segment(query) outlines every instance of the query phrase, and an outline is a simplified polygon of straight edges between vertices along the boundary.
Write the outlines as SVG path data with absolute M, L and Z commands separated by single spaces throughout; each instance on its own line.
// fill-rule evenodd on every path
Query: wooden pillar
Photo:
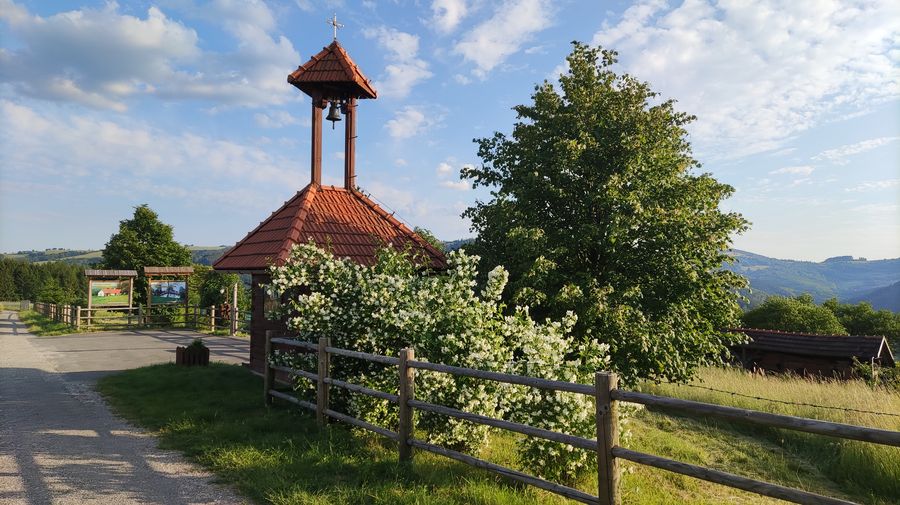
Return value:
M 234 283 L 232 291 L 232 306 L 230 322 L 230 335 L 233 336 L 235 335 L 237 330 L 238 312 L 238 287 L 237 283 Z
M 611 398 L 611 392 L 618 388 L 618 379 L 615 373 L 599 372 L 595 376 L 596 400 L 596 422 L 598 477 L 598 496 L 600 505 L 619 505 L 621 501 L 618 487 L 619 485 L 618 464 L 611 450 L 618 445 L 617 409 L 615 400 Z
M 216 315 L 216 310 L 215 305 L 211 305 L 210 308 L 210 330 L 213 334 L 214 333 L 216 328 L 216 323 L 215 319 Z
M 76 329 L 80 329 L 81 325 L 81 306 L 77 306 L 75 312 L 75 327 Z
M 183 325 L 186 330 L 188 328 L 189 308 L 189 282 L 190 276 L 185 277 L 185 290 L 184 313 L 184 321 Z
M 345 108 L 345 141 L 344 164 L 344 185 L 346 189 L 351 190 L 356 187 L 355 180 L 355 150 L 356 128 L 356 121 L 357 99 L 352 97 Z
M 408 366 L 408 362 L 415 359 L 414 349 L 410 348 L 400 350 L 399 359 L 399 424 L 398 428 L 399 442 L 399 457 L 400 461 L 408 461 L 412 459 L 413 455 L 413 449 L 408 440 L 414 437 L 414 428 L 413 409 L 408 402 L 414 398 L 415 389 L 414 385 L 415 375 L 415 369 Z
M 129 281 L 128 302 L 129 309 L 131 309 L 133 305 L 133 296 L 134 278 L 130 276 Z M 129 315 L 131 312 L 131 310 L 129 310 Z
M 330 338 L 326 337 L 320 337 L 318 344 L 318 370 L 317 393 L 317 404 L 316 413 L 317 421 L 320 426 L 325 426 L 328 418 L 325 412 L 328 408 L 329 400 L 329 387 L 325 380 L 329 375 L 329 355 L 326 348 L 330 346 Z
M 92 307 L 92 287 L 93 279 L 89 277 L 88 282 L 88 286 L 87 309 L 87 315 L 86 322 L 89 327 L 91 323 Z
M 274 384 L 274 369 L 270 367 L 269 359 L 272 353 L 272 345 L 271 341 L 273 332 L 272 330 L 265 330 L 265 339 L 264 370 L 264 403 L 268 406 L 272 404 L 273 398 L 269 393 Z
M 322 173 L 321 164 L 322 166 L 322 108 L 322 99 L 314 95 L 312 98 L 311 145 L 311 183 L 321 185 Z

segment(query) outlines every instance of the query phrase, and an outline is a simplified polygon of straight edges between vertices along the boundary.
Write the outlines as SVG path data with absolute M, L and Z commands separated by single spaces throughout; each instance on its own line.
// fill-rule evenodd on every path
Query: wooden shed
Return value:
M 816 376 L 848 378 L 853 377 L 853 366 L 854 358 L 863 363 L 892 367 L 896 364 L 885 336 L 875 336 L 826 335 L 788 332 L 767 329 L 737 328 L 728 331 L 745 334 L 749 342 L 732 347 L 732 354 L 746 369 L 779 372 L 791 372 L 806 376 Z
M 270 266 L 283 264 L 295 244 L 311 241 L 328 247 L 336 256 L 350 259 L 364 265 L 375 264 L 377 249 L 388 244 L 401 248 L 410 248 L 420 257 L 425 258 L 425 267 L 440 269 L 447 267 L 443 254 L 361 192 L 355 183 L 355 154 L 357 99 L 376 99 L 376 91 L 336 40 L 288 76 L 288 82 L 312 98 L 311 182 L 282 205 L 213 264 L 215 270 L 252 274 L 251 299 L 252 306 L 250 366 L 261 372 L 264 358 L 265 330 L 283 331 L 284 325 L 279 321 L 270 321 L 265 318 L 267 306 L 276 302 L 268 298 L 261 286 L 269 282 L 267 270 Z M 329 106 L 328 120 L 344 121 L 344 183 L 342 187 L 321 185 L 322 133 L 323 110 Z

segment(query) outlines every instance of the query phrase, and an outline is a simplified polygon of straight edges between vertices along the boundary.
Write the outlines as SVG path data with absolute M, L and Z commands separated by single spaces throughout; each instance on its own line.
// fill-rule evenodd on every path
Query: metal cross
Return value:
M 337 22 L 336 14 L 335 12 L 332 19 L 326 20 L 326 23 L 332 25 L 334 33 L 334 40 L 337 40 L 337 30 L 344 27 L 344 25 Z

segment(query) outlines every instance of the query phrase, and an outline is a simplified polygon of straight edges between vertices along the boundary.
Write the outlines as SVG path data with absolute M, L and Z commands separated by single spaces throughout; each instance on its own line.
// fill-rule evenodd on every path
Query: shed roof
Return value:
M 109 278 L 130 277 L 137 277 L 137 271 L 133 270 L 109 270 L 89 269 L 85 269 L 85 277 Z
M 885 337 L 879 336 L 826 335 L 788 332 L 764 329 L 742 328 L 735 328 L 728 331 L 746 334 L 752 340 L 745 344 L 739 344 L 738 347 L 755 350 L 771 351 L 802 355 L 841 358 L 848 358 L 855 357 L 864 361 L 868 361 L 873 358 L 881 360 L 882 364 L 893 366 L 894 359 Z
M 146 266 L 143 269 L 145 275 L 149 276 L 152 275 L 189 275 L 193 273 L 194 269 L 192 266 L 164 266 L 162 267 Z
M 446 261 L 442 253 L 359 191 L 339 187 L 310 184 L 300 191 L 215 262 L 213 266 L 217 270 L 246 271 L 262 271 L 272 264 L 283 265 L 294 244 L 310 241 L 330 249 L 335 256 L 347 258 L 364 265 L 375 264 L 377 249 L 387 244 L 401 248 L 409 247 L 423 254 L 429 267 L 446 268 Z
M 315 93 L 325 93 L 327 98 L 364 98 L 373 99 L 377 97 L 377 92 L 340 44 L 335 40 L 329 45 L 292 73 L 288 75 L 288 82 L 312 97 Z

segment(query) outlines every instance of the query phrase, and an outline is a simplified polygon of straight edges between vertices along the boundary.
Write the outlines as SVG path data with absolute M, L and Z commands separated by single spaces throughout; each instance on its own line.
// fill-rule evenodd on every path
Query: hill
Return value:
M 834 297 L 842 301 L 872 301 L 869 294 L 876 290 L 900 281 L 900 258 L 869 261 L 863 258 L 855 258 L 848 256 L 830 258 L 822 262 L 815 262 L 777 259 L 739 250 L 732 250 L 736 263 L 724 267 L 748 278 L 752 291 L 750 298 L 751 306 L 760 302 L 770 295 L 795 296 L 809 292 L 818 303 Z
M 876 310 L 880 309 L 884 309 L 896 312 L 900 312 L 900 281 L 896 283 L 870 291 L 849 301 L 855 303 L 862 301 L 868 301 Z
M 88 266 L 98 264 L 101 260 L 101 250 L 75 250 L 60 248 L 54 248 L 41 251 L 33 250 L 0 255 L 3 257 L 37 263 L 52 261 L 60 261 L 66 263 Z M 192 255 L 192 260 L 195 264 L 210 265 L 223 254 L 229 246 L 188 246 Z

